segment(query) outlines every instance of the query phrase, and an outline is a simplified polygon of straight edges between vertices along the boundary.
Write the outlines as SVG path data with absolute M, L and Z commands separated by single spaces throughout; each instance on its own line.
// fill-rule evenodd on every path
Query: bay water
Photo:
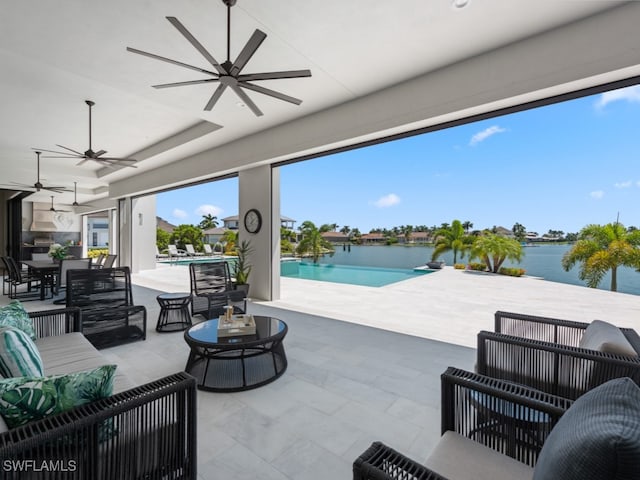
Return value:
M 334 256 L 324 256 L 319 263 L 346 265 L 367 266 L 391 268 L 408 269 L 423 265 L 431 259 L 433 247 L 423 246 L 376 246 L 336 245 Z M 530 246 L 524 247 L 524 255 L 521 263 L 505 262 L 504 266 L 510 266 L 524 268 L 528 276 L 539 277 L 549 281 L 585 286 L 585 282 L 579 279 L 579 264 L 567 273 L 562 267 L 561 260 L 563 255 L 572 247 L 568 244 L 544 244 L 537 246 Z M 640 295 L 640 273 L 634 269 L 623 267 L 618 270 L 618 292 Z M 598 288 L 606 290 L 610 290 L 610 274 L 606 274 Z M 447 265 L 453 265 L 453 252 L 446 252 L 438 260 L 444 260 Z M 458 263 L 468 263 L 468 258 L 462 259 L 458 258 Z

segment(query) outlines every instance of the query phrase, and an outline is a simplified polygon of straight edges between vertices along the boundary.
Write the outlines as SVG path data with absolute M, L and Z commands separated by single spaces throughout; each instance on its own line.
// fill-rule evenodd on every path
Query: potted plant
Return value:
M 67 247 L 57 243 L 53 243 L 50 247 L 48 254 L 52 258 L 55 263 L 58 263 L 67 256 Z
M 248 295 L 249 285 L 248 281 L 252 266 L 248 261 L 248 256 L 253 250 L 250 241 L 244 240 L 236 244 L 236 254 L 237 258 L 233 267 L 233 275 L 235 278 L 235 288 L 238 290 L 242 290 Z

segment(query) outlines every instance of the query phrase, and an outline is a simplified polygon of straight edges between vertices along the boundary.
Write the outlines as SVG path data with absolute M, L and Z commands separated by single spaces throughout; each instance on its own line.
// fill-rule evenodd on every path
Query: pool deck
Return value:
M 446 267 L 439 271 L 382 287 L 368 287 L 281 277 L 281 298 L 272 302 L 255 301 L 263 305 L 322 316 L 387 330 L 475 348 L 477 333 L 481 330 L 493 330 L 493 314 L 498 310 L 582 321 L 597 319 L 606 320 L 621 326 L 640 329 L 640 296 L 618 293 L 526 277 L 518 278 L 460 270 Z M 165 291 L 189 291 L 188 269 L 183 266 L 161 266 L 156 269 L 133 274 L 133 283 Z

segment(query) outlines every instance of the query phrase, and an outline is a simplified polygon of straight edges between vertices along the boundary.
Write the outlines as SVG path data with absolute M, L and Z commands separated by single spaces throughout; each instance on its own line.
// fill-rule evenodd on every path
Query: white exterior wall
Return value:
M 239 175 L 239 233 L 240 241 L 249 240 L 253 249 L 249 258 L 252 268 L 249 280 L 250 287 L 249 296 L 256 299 L 265 300 L 277 300 L 280 295 L 279 281 L 280 269 L 280 193 L 279 171 L 268 166 L 263 166 L 241 171 Z M 246 212 L 253 208 L 258 209 L 262 217 L 262 228 L 257 234 L 249 234 L 244 227 L 244 217 Z

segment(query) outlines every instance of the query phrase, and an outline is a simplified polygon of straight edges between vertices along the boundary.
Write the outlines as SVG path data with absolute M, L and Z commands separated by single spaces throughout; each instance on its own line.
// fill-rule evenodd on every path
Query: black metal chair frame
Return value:
M 8 295 L 10 299 L 31 300 L 36 300 L 40 298 L 40 283 L 42 280 L 39 276 L 32 275 L 28 272 L 23 272 L 14 259 L 8 256 L 2 256 L 2 260 L 8 273 L 8 287 Z M 23 285 L 27 285 L 27 290 L 22 292 L 18 292 L 18 288 Z
M 66 290 L 66 281 L 67 277 L 66 272 L 71 269 L 77 269 L 92 268 L 92 258 L 84 258 L 82 259 L 61 259 L 60 261 L 58 273 L 56 277 L 55 288 L 55 294 L 59 295 L 62 291 Z M 66 297 L 57 298 L 53 303 L 56 304 L 66 304 Z M 86 265 L 86 267 L 79 267 L 79 265 Z M 68 268 L 70 264 L 72 268 Z
M 234 308 L 234 313 L 246 313 L 246 295 L 244 291 L 236 290 L 232 282 L 229 266 L 226 261 L 213 261 L 211 262 L 194 262 L 189 264 L 190 274 L 190 285 L 192 296 L 191 309 L 192 315 L 200 315 L 207 319 L 217 318 L 224 313 L 224 307 L 231 304 Z
M 574 399 L 595 387 L 611 379 L 621 377 L 630 377 L 640 385 L 640 357 L 625 356 L 585 349 L 578 346 L 588 323 L 503 312 L 499 311 L 495 313 L 496 332 L 483 331 L 478 334 L 477 371 L 481 374 L 530 386 L 548 393 Z M 621 331 L 635 350 L 640 352 L 640 339 L 634 330 L 622 328 Z
M 484 445 L 530 466 L 534 466 L 544 442 L 555 425 L 573 402 L 568 399 L 544 393 L 527 387 L 450 367 L 441 376 L 442 400 L 441 407 L 442 421 L 441 430 L 443 434 L 447 431 L 452 431 L 472 439 Z M 429 480 L 446 480 L 446 478 L 380 442 L 375 442 L 353 463 L 353 480 L 381 480 L 404 479 Z M 514 411 L 526 411 L 533 418 L 543 416 L 546 421 L 541 425 L 536 427 L 535 435 L 522 435 L 523 424 L 513 420 L 513 415 L 502 408 L 507 405 Z M 478 430 L 478 423 L 485 421 L 490 421 L 504 426 L 498 437 L 493 430 Z M 483 396 L 487 405 L 493 406 L 478 416 L 477 395 Z

